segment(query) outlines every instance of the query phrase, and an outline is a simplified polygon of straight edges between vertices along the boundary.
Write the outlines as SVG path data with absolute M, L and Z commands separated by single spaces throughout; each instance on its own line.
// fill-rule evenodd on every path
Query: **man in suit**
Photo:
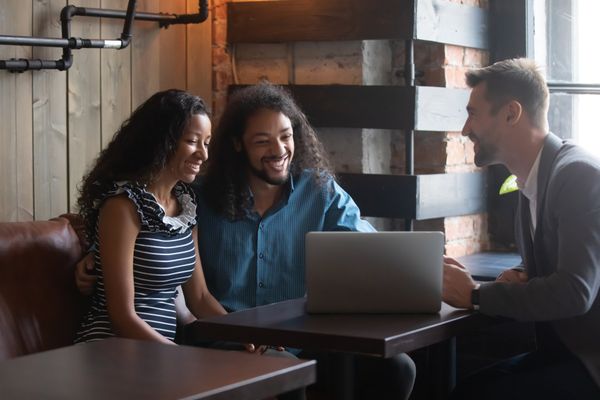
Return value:
M 525 58 L 500 61 L 488 67 L 466 72 L 466 82 L 472 90 L 467 108 L 468 114 L 462 133 L 473 141 L 476 166 L 503 164 L 515 175 L 520 189 L 516 231 L 517 246 L 522 257 L 522 265 L 504 272 L 494 282 L 477 284 L 457 260 L 445 257 L 443 300 L 456 307 L 473 308 L 484 314 L 512 318 L 522 321 L 536 321 L 537 347 L 535 351 L 500 364 L 473 376 L 457 387 L 454 398 L 517 399 L 600 399 L 600 300 L 598 294 L 600 283 L 600 161 L 577 146 L 562 141 L 548 130 L 547 114 L 549 97 L 546 82 L 535 63 Z

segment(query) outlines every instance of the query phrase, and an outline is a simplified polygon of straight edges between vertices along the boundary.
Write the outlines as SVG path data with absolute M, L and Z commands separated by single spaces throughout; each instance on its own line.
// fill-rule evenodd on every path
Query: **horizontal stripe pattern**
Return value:
M 174 340 L 176 327 L 176 317 L 174 301 L 177 292 L 176 288 L 187 281 L 192 274 L 196 263 L 195 248 L 191 227 L 182 233 L 160 230 L 156 231 L 154 227 L 143 226 L 135 241 L 133 263 L 134 293 L 134 305 L 137 315 L 155 330 L 170 340 Z M 107 338 L 115 335 L 108 313 L 103 273 L 100 258 L 100 248 L 96 232 L 95 250 L 95 271 L 98 277 L 90 308 L 83 320 L 75 342 L 84 342 Z M 142 208 L 142 213 L 156 208 L 151 206 Z M 146 195 L 144 202 L 148 199 Z

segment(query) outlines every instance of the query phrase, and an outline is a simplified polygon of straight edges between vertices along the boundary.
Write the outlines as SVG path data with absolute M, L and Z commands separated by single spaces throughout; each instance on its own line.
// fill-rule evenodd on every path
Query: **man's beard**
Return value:
M 469 137 L 473 143 L 478 145 L 478 150 L 474 156 L 474 162 L 476 166 L 481 167 L 496 164 L 496 154 L 497 152 L 495 147 L 489 144 L 483 142 L 475 135 L 469 135 Z
M 247 165 L 251 173 L 260 179 L 269 184 L 278 186 L 286 183 L 289 179 L 290 174 L 291 162 L 288 165 L 287 171 L 285 176 L 280 178 L 273 178 L 269 176 L 265 170 L 260 170 L 256 168 L 249 162 L 247 158 L 246 159 Z

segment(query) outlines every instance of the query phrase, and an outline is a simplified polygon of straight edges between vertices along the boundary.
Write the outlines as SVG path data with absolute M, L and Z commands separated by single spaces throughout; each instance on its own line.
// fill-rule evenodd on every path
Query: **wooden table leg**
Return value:
M 429 347 L 430 356 L 429 359 L 429 369 L 431 381 L 437 383 L 432 386 L 432 398 L 441 400 L 446 399 L 456 384 L 456 337 L 436 344 Z
M 354 358 L 351 354 L 345 353 L 333 353 L 331 358 L 332 362 L 332 376 L 334 396 L 335 399 L 344 400 L 354 400 Z

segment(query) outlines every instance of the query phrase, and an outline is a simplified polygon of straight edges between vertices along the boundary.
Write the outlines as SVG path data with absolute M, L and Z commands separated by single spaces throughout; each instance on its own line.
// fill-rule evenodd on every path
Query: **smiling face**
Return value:
M 288 181 L 291 162 L 294 154 L 294 144 L 292 124 L 289 118 L 280 112 L 268 109 L 260 109 L 247 119 L 241 143 L 236 143 L 236 151 L 245 151 L 248 164 L 249 172 L 263 181 L 271 185 L 280 185 Z
M 501 124 L 502 112 L 493 112 L 491 103 L 485 97 L 487 88 L 485 83 L 481 83 L 474 87 L 471 92 L 469 102 L 467 106 L 468 117 L 464 125 L 462 132 L 462 136 L 468 136 L 470 140 L 474 143 L 475 159 L 475 164 L 480 167 L 500 162 L 499 156 L 501 133 Z
M 175 179 L 188 183 L 192 183 L 200 171 L 201 164 L 208 159 L 208 147 L 211 137 L 211 122 L 207 115 L 201 114 L 194 114 L 190 118 L 182 135 L 178 141 L 176 150 L 171 156 L 167 164 L 167 170 L 173 174 Z

